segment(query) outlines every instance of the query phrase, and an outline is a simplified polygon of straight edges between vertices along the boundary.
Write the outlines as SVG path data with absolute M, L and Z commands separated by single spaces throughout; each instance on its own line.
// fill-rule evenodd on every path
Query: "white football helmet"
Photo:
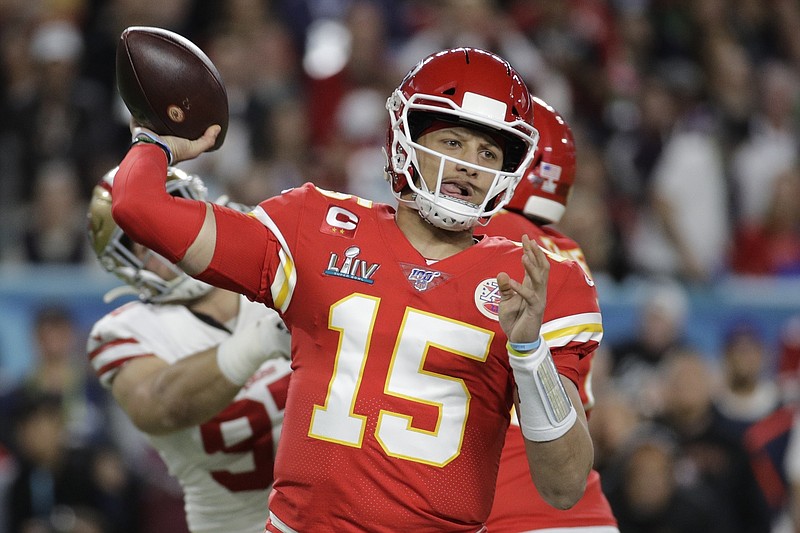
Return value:
M 457 231 L 469 229 L 480 223 L 484 224 L 511 199 L 515 188 L 532 162 L 539 135 L 533 124 L 533 110 L 530 93 L 518 73 L 504 60 L 495 54 L 475 48 L 456 48 L 431 55 L 412 69 L 387 101 L 390 122 L 385 150 L 387 159 L 386 171 L 396 198 L 416 208 L 424 219 L 442 229 Z M 503 137 L 503 168 L 496 170 L 453 159 L 424 147 L 416 142 L 420 134 L 435 120 L 482 130 Z M 448 160 L 496 176 L 480 206 L 445 195 L 441 190 L 444 166 Z M 419 175 L 418 150 L 440 157 L 439 173 L 435 188 L 431 191 Z M 413 193 L 413 200 L 400 198 L 407 186 Z
M 94 187 L 88 211 L 88 234 L 93 249 L 102 267 L 124 281 L 127 285 L 113 289 L 106 294 L 104 299 L 107 303 L 124 294 L 136 294 L 142 301 L 156 303 L 176 303 L 193 301 L 208 293 L 214 287 L 191 277 L 171 262 L 149 249 L 146 256 L 140 259 L 132 250 L 132 241 L 113 220 L 111 213 L 113 179 L 118 169 L 116 167 L 103 176 L 99 183 Z M 207 189 L 200 178 L 173 167 L 169 167 L 167 172 L 166 189 L 171 195 L 198 200 L 205 201 L 207 196 Z M 150 257 L 156 257 L 168 267 L 175 275 L 169 280 L 143 267 Z

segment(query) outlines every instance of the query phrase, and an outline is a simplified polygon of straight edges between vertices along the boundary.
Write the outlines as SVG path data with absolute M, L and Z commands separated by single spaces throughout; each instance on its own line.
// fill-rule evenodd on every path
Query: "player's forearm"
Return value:
M 539 442 L 526 439 L 526 449 L 532 476 L 538 491 L 549 504 L 558 509 L 567 509 L 576 504 L 583 494 L 588 476 L 593 464 L 593 446 L 585 416 L 577 390 L 572 382 L 562 377 L 565 388 L 577 412 L 577 419 L 570 429 L 560 437 L 554 440 Z
M 206 203 L 171 196 L 166 192 L 165 184 L 167 165 L 165 154 L 159 147 L 149 144 L 140 144 L 132 147 L 122 162 L 115 176 L 113 187 L 112 216 L 123 231 L 135 241 L 152 249 L 173 262 L 183 259 L 188 249 L 196 240 L 206 216 Z
M 149 422 L 148 426 L 140 428 L 152 434 L 163 434 L 200 424 L 212 418 L 230 403 L 241 387 L 232 383 L 223 376 L 218 367 L 216 357 L 217 348 L 214 348 L 179 361 L 165 368 L 152 378 L 148 388 L 154 415 Z

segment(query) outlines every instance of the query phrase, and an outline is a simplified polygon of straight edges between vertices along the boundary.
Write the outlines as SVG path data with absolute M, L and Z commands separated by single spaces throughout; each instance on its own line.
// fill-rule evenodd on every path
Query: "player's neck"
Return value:
M 239 309 L 239 295 L 226 290 L 215 288 L 202 298 L 194 302 L 188 306 L 192 311 L 207 315 L 220 323 L 225 324 L 238 315 Z
M 397 211 L 396 220 L 398 226 L 414 248 L 426 259 L 441 260 L 461 252 L 474 244 L 473 234 L 471 230 L 461 231 L 448 231 L 434 226 L 421 218 L 414 209 L 401 209 Z

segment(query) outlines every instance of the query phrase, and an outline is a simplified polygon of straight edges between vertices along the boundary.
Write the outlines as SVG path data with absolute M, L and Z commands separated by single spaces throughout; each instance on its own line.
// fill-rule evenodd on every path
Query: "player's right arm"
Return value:
M 148 434 L 161 435 L 204 423 L 228 406 L 248 378 L 267 360 L 290 356 L 290 336 L 275 313 L 234 330 L 231 336 L 211 348 L 180 359 L 171 364 L 166 361 L 174 359 L 150 352 L 149 348 L 132 337 L 125 337 L 109 328 L 95 327 L 89 340 L 89 355 L 102 380 L 109 381 L 112 394 L 137 428 Z M 108 367 L 117 367 L 116 371 L 103 376 Z M 187 330 L 176 334 L 191 335 Z
M 119 371 L 113 382 L 111 391 L 115 399 L 138 429 L 151 435 L 161 435 L 203 423 L 211 418 L 229 404 L 239 390 L 239 386 L 225 379 L 216 363 L 216 348 L 192 355 L 172 365 L 157 356 L 139 358 L 128 363 Z
M 257 268 L 243 268 L 262 264 L 268 253 L 269 242 L 265 236 L 266 230 L 260 222 L 237 211 L 221 206 L 169 195 L 165 190 L 164 179 L 168 162 L 164 150 L 153 144 L 140 143 L 132 146 L 117 171 L 113 186 L 112 216 L 123 231 L 135 241 L 159 253 L 191 275 L 217 286 L 241 293 L 254 298 L 262 282 L 262 271 Z M 213 125 L 202 138 L 194 141 L 168 136 L 159 139 L 168 144 L 173 155 L 172 163 L 194 157 L 213 145 L 216 134 Z M 206 272 L 215 255 L 221 256 L 222 272 Z M 221 232 L 227 236 L 223 239 L 217 239 Z

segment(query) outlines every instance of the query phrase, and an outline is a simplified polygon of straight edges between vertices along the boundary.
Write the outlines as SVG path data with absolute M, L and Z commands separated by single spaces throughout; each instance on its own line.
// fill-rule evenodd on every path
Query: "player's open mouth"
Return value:
M 457 182 L 444 182 L 441 187 L 441 193 L 453 198 L 461 200 L 467 200 L 472 197 L 473 192 L 471 187 L 466 184 Z

